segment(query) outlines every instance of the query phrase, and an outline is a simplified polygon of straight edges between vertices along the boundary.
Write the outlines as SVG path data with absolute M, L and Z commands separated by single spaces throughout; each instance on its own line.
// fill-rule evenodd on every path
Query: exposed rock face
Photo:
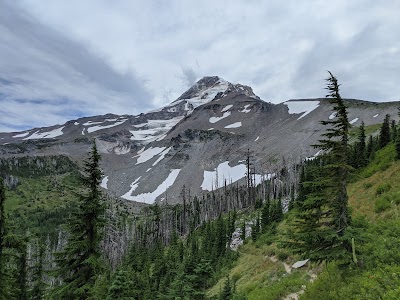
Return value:
M 18 156 L 68 155 L 78 162 L 90 150 L 91 142 L 95 138 L 102 157 L 102 167 L 107 178 L 102 185 L 110 193 L 128 200 L 149 203 L 156 201 L 180 202 L 179 195 L 184 185 L 193 195 L 244 179 L 245 174 L 244 159 L 249 148 L 258 179 L 274 172 L 276 163 L 284 159 L 289 164 L 317 154 L 317 150 L 309 145 L 316 143 L 325 128 L 319 124 L 321 120 L 333 119 L 332 108 L 327 99 L 312 99 L 292 100 L 279 104 L 265 102 L 255 95 L 250 87 L 230 83 L 216 76 L 203 78 L 176 100 L 165 107 L 135 116 L 110 114 L 72 120 L 64 124 L 12 133 L 0 133 L 0 153 L 3 158 Z M 356 127 L 364 121 L 366 125 L 381 123 L 387 113 L 391 113 L 393 118 L 399 118 L 392 113 L 400 106 L 398 102 L 382 103 L 374 103 L 357 100 L 347 100 L 349 121 Z

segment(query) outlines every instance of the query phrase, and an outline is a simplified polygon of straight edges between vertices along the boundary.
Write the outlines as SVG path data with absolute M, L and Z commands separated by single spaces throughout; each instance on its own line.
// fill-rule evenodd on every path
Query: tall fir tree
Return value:
M 29 298 L 33 300 L 38 300 L 43 299 L 45 294 L 47 285 L 44 279 L 45 271 L 44 267 L 45 255 L 45 246 L 42 240 L 38 240 L 35 245 L 34 251 L 33 262 L 33 266 L 31 267 L 32 275 L 31 281 L 32 287 L 29 294 Z
M 398 159 L 400 159 L 400 120 L 397 127 L 397 128 L 395 140 L 396 157 Z M 400 107 L 398 107 L 398 115 L 400 118 Z
M 6 228 L 5 203 L 6 199 L 5 194 L 5 188 L 3 179 L 0 175 L 0 300 L 8 299 L 9 295 L 8 294 L 9 286 L 8 288 L 5 267 L 5 252 L 4 254 L 5 242 Z
M 348 260 L 351 255 L 350 241 L 346 229 L 351 225 L 351 219 L 348 207 L 347 182 L 348 174 L 351 168 L 348 164 L 348 131 L 350 126 L 347 115 L 346 107 L 339 93 L 339 85 L 336 78 L 330 72 L 327 81 L 328 97 L 337 116 L 336 120 L 324 121 L 320 122 L 328 128 L 323 135 L 324 139 L 320 140 L 319 144 L 315 146 L 323 151 L 317 168 L 313 168 L 313 180 L 303 183 L 308 191 L 303 202 L 294 209 L 289 229 L 283 245 L 288 246 L 301 255 L 318 261 L 339 259 Z
M 400 134 L 397 134 L 395 142 L 396 155 L 396 159 L 400 159 Z
M 379 140 L 379 144 L 380 148 L 381 149 L 387 145 L 390 141 L 390 116 L 388 113 L 385 117 L 380 130 Z
M 56 296 L 60 299 L 85 299 L 89 298 L 97 276 L 103 267 L 100 249 L 100 244 L 102 235 L 101 230 L 104 224 L 103 214 L 105 209 L 102 199 L 102 195 L 99 186 L 102 174 L 99 165 L 100 159 L 95 142 L 93 142 L 93 146 L 88 158 L 84 162 L 82 182 L 84 189 L 79 195 L 77 211 L 74 212 L 68 226 L 69 236 L 67 244 L 65 248 L 61 253 L 57 253 L 57 262 L 59 267 L 58 274 L 62 278 L 63 283 L 60 288 L 56 290 Z
M 267 231 L 266 230 L 268 226 L 271 222 L 270 217 L 270 198 L 268 193 L 264 205 L 262 209 L 261 216 L 261 227 L 263 231 Z
M 367 157 L 366 142 L 365 125 L 363 121 L 362 121 L 361 125 L 359 128 L 358 141 L 356 142 L 355 149 L 355 162 L 354 167 L 358 168 L 363 167 L 367 164 Z

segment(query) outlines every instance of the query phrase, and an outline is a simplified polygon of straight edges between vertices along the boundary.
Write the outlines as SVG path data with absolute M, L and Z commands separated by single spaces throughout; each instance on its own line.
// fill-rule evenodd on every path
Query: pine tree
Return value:
M 261 226 L 263 231 L 265 231 L 268 226 L 271 222 L 270 217 L 270 199 L 268 194 L 266 199 L 264 205 L 262 209 L 261 216 Z
M 392 141 L 396 141 L 397 135 L 398 135 L 397 130 L 396 122 L 397 121 L 393 120 L 391 122 L 391 139 Z
M 358 140 L 355 146 L 355 162 L 354 166 L 357 168 L 363 167 L 367 164 L 367 160 L 366 155 L 367 154 L 366 149 L 366 144 L 365 125 L 363 120 L 359 129 Z
M 131 279 L 131 273 L 130 275 L 128 271 L 122 270 L 118 270 L 115 274 L 114 280 L 113 280 L 108 292 L 107 297 L 107 299 L 113 300 L 122 299 L 128 300 L 129 299 L 135 299 L 132 297 L 133 283 Z
M 5 193 L 5 189 L 3 179 L 0 175 L 0 300 L 10 299 L 8 293 L 9 288 L 7 284 L 7 280 L 5 270 L 5 259 L 4 254 L 6 229 L 5 228 L 6 224 L 5 209 L 5 200 L 6 202 Z
M 246 237 L 246 223 L 244 219 L 243 221 L 241 231 L 241 238 L 244 244 Z
M 397 159 L 400 159 L 400 125 L 399 127 L 397 130 L 397 132 L 395 140 L 396 156 Z M 400 118 L 400 107 L 398 107 L 398 115 Z M 400 124 L 400 122 L 398 123 Z
M 16 281 L 15 291 L 12 293 L 17 296 L 17 299 L 24 300 L 28 299 L 27 278 L 27 238 L 17 238 L 16 241 L 16 246 L 17 258 L 16 256 L 17 267 L 15 275 Z
M 328 126 L 326 133 L 316 146 L 323 151 L 319 167 L 313 168 L 313 180 L 304 183 L 308 190 L 304 202 L 293 210 L 294 217 L 291 222 L 290 227 L 283 245 L 291 247 L 295 252 L 307 257 L 318 261 L 325 260 L 342 259 L 346 261 L 351 257 L 351 249 L 346 229 L 350 226 L 351 220 L 348 208 L 347 177 L 351 168 L 348 164 L 348 132 L 350 125 L 348 121 L 346 107 L 339 93 L 339 85 L 336 78 L 329 72 L 330 76 L 327 80 L 328 97 L 333 105 L 333 109 L 336 114 L 337 118 L 331 121 L 321 121 L 322 124 Z
M 381 149 L 387 145 L 390 141 L 390 115 L 388 114 L 386 115 L 380 130 L 379 140 L 379 144 L 380 148 Z
M 33 258 L 34 262 L 32 269 L 32 288 L 30 292 L 30 299 L 37 300 L 43 299 L 46 289 L 46 283 L 44 280 L 44 276 L 45 272 L 44 268 L 45 250 L 45 246 L 42 241 L 38 241 L 36 245 L 35 254 Z
M 400 134 L 397 134 L 395 142 L 396 154 L 396 159 L 400 159 Z
M 258 212 L 255 222 L 252 226 L 252 231 L 251 236 L 253 241 L 257 241 L 256 240 L 259 234 L 260 230 L 260 217 Z
M 86 299 L 89 297 L 97 276 L 102 268 L 102 264 L 100 248 L 101 235 L 100 231 L 103 225 L 104 206 L 102 202 L 102 196 L 99 187 L 102 173 L 99 166 L 100 156 L 97 151 L 96 143 L 94 142 L 88 158 L 84 163 L 82 181 L 85 190 L 79 195 L 79 202 L 77 211 L 74 212 L 72 217 L 68 226 L 69 234 L 68 242 L 65 248 L 62 252 L 57 254 L 59 267 L 58 274 L 63 280 L 63 284 L 60 289 L 56 290 L 56 296 L 62 299 Z
M 232 287 L 231 285 L 229 276 L 227 276 L 226 281 L 225 279 L 224 285 L 219 298 L 221 300 L 228 300 L 232 299 Z

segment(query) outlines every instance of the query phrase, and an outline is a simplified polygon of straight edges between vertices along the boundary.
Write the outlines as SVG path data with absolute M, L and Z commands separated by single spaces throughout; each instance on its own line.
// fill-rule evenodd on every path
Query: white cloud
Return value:
M 14 77 L 0 75 L 2 79 L 14 81 L 24 73 L 24 64 L 28 62 L 29 71 L 22 79 L 28 81 L 15 87 L 8 87 L 7 93 L 14 93 L 24 97 L 31 94 L 40 99 L 56 99 L 67 98 L 71 107 L 79 108 L 82 114 L 116 112 L 124 111 L 130 113 L 152 106 L 158 106 L 179 96 L 187 88 L 182 83 L 182 78 L 191 83 L 195 77 L 218 75 L 232 82 L 238 82 L 252 86 L 256 94 L 266 101 L 280 102 L 293 98 L 324 97 L 324 78 L 328 69 L 335 74 L 342 85 L 342 96 L 370 100 L 398 100 L 400 96 L 399 76 L 400 60 L 400 21 L 398 17 L 400 2 L 395 0 L 382 2 L 364 0 L 327 2 L 319 1 L 233 1 L 226 3 L 208 0 L 195 2 L 172 0 L 136 1 L 122 0 L 111 3 L 105 0 L 36 1 L 32 0 L 19 0 L 15 5 L 10 1 L 3 1 L 10 7 L 17 7 L 16 11 L 35 25 L 40 24 L 34 18 L 43 23 L 40 34 L 30 32 L 22 36 L 9 32 L 6 39 L 1 31 L 2 45 L 0 55 L 6 53 L 14 59 L 23 57 L 21 64 L 8 64 Z M 136 89 L 142 84 L 141 78 L 146 78 L 146 86 L 154 95 Z M 73 45 L 62 51 L 64 40 L 71 41 Z M 58 38 L 46 35 L 48 31 L 59 34 Z M 20 49 L 12 55 L 7 47 L 14 49 Z M 63 55 L 54 54 L 54 50 L 60 50 Z

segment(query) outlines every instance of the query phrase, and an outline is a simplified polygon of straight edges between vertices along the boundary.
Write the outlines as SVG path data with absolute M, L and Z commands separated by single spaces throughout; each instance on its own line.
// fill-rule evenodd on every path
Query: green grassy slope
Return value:
M 400 161 L 395 161 L 395 145 L 391 144 L 376 153 L 374 158 L 368 166 L 354 174 L 348 188 L 349 202 L 352 209 L 353 227 L 360 232 L 360 236 L 356 243 L 357 257 L 359 261 L 359 266 L 354 265 L 347 269 L 342 270 L 334 263 L 327 265 L 318 265 L 311 263 L 300 269 L 294 270 L 290 273 L 286 272 L 283 264 L 290 265 L 300 259 L 285 250 L 277 248 L 276 243 L 285 227 L 285 222 L 281 223 L 277 229 L 276 235 L 264 234 L 256 242 L 250 241 L 239 248 L 240 256 L 228 274 L 232 280 L 236 282 L 236 291 L 246 299 L 283 299 L 294 292 L 298 292 L 299 299 L 400 299 L 400 230 L 399 203 L 400 205 Z M 224 284 L 225 278 L 221 278 L 217 284 L 209 290 L 207 295 L 211 298 L 217 297 Z M 280 259 L 274 263 L 270 257 Z M 315 275 L 319 275 L 316 280 L 311 280 Z

